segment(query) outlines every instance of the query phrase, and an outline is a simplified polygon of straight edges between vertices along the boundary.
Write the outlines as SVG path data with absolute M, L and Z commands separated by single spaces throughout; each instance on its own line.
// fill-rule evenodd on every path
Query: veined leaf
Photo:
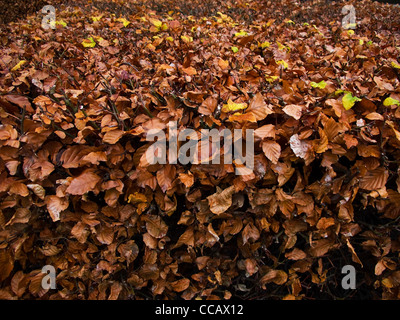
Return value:
M 352 94 L 351 93 L 347 93 L 343 96 L 342 101 L 343 106 L 346 110 L 350 110 L 358 100 L 359 101 L 363 100 L 357 97 L 352 96 Z

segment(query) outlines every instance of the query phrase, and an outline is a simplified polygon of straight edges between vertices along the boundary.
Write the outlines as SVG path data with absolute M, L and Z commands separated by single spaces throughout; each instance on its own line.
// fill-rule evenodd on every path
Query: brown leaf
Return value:
M 318 257 L 322 256 L 327 253 L 330 249 L 334 248 L 334 244 L 332 240 L 330 239 L 319 239 L 321 240 L 314 241 L 311 246 L 311 247 L 308 251 L 309 254 L 314 257 Z
M 262 142 L 262 147 L 263 151 L 266 156 L 272 163 L 276 164 L 278 161 L 281 154 L 281 147 L 277 142 L 270 140 L 266 140 Z
M 12 225 L 16 223 L 28 223 L 30 219 L 31 215 L 31 211 L 27 208 L 17 208 L 15 213 L 13 216 L 6 225 Z
M 87 169 L 81 174 L 77 177 L 73 179 L 71 183 L 66 190 L 67 193 L 74 195 L 82 195 L 90 191 L 93 191 L 96 185 L 101 179 L 95 172 L 95 169 L 91 168 Z
M 146 228 L 150 235 L 158 239 L 162 238 L 166 235 L 168 230 L 168 226 L 165 223 L 161 218 L 162 217 L 152 215 L 148 215 L 145 217 L 146 223 Z
M 12 270 L 14 265 L 13 259 L 9 252 L 3 249 L 4 250 L 0 250 L 0 282 L 4 280 L 8 277 Z
M 189 227 L 179 238 L 177 242 L 173 247 L 174 249 L 179 247 L 183 245 L 185 245 L 193 247 L 195 246 L 194 232 L 193 227 Z
M 172 182 L 175 178 L 176 174 L 176 169 L 174 165 L 167 164 L 160 169 L 162 170 L 157 171 L 156 177 L 159 185 L 164 193 L 172 187 Z
M 259 231 L 254 224 L 250 222 L 246 226 L 243 230 L 242 233 L 243 240 L 243 244 L 246 244 L 249 240 L 256 241 L 258 240 L 260 236 L 260 232 Z
M 103 137 L 103 143 L 112 144 L 116 144 L 125 133 L 124 131 L 120 130 L 113 130 L 105 133 L 105 134 Z
M 17 271 L 11 280 L 11 290 L 19 297 L 21 297 L 23 295 L 27 288 L 29 281 L 25 274 L 21 271 Z
M 271 124 L 268 124 L 258 128 L 254 131 L 254 134 L 255 136 L 260 138 L 261 139 L 267 138 L 271 138 L 275 139 L 275 135 L 276 129 L 275 131 L 275 126 Z
M 46 196 L 45 200 L 47 207 L 47 209 L 51 217 L 54 222 L 60 220 L 60 213 L 68 208 L 69 204 L 69 202 L 67 198 L 61 198 L 57 196 L 53 195 L 48 195 L 50 196 Z
M 346 243 L 352 255 L 352 260 L 357 263 L 359 263 L 363 268 L 363 265 L 357 254 L 354 249 L 354 248 L 351 244 L 349 240 L 350 239 L 346 239 Z
M 288 115 L 292 117 L 297 120 L 299 120 L 301 117 L 303 108 L 301 106 L 297 105 L 296 105 L 290 104 L 292 105 L 286 105 L 282 110 Z
M 17 105 L 22 108 L 26 108 L 26 111 L 30 112 L 28 113 L 33 113 L 35 112 L 32 106 L 27 97 L 19 95 L 5 95 L 4 98 L 8 101 Z
M 104 226 L 102 226 L 96 236 L 97 240 L 101 243 L 104 244 L 109 245 L 113 242 L 114 236 L 114 230 L 111 228 Z
M 235 189 L 234 185 L 223 190 L 219 189 L 219 187 L 216 193 L 208 197 L 207 198 L 209 203 L 210 209 L 214 214 L 218 215 L 227 211 L 232 204 L 232 196 L 235 190 Z
M 367 172 L 364 176 L 360 178 L 360 188 L 368 190 L 377 190 L 383 188 L 386 184 L 387 180 L 389 176 L 388 171 L 381 167 Z
M 184 278 L 170 283 L 171 286 L 173 290 L 177 292 L 181 292 L 185 290 L 189 287 L 190 283 L 190 280 L 186 278 Z
M 9 191 L 10 194 L 15 194 L 19 195 L 23 197 L 25 197 L 29 195 L 29 191 L 26 185 L 20 182 L 13 182 L 15 183 L 11 184 Z
M 85 243 L 87 238 L 90 233 L 91 232 L 87 230 L 85 224 L 81 222 L 78 222 L 71 230 L 71 235 L 75 237 L 80 243 Z
M 46 256 L 54 256 L 61 252 L 62 248 L 58 247 L 57 246 L 48 244 L 38 249 Z
M 110 292 L 110 294 L 108 298 L 108 300 L 117 300 L 123 288 L 123 287 L 120 282 L 116 281 L 111 285 Z
M 193 175 L 189 170 L 188 173 L 179 173 L 179 178 L 182 183 L 188 188 L 190 188 L 194 183 L 194 177 Z
M 215 97 L 211 96 L 209 97 L 207 97 L 202 103 L 198 109 L 198 112 L 204 115 L 212 115 L 214 112 L 218 104 L 218 100 Z
M 28 184 L 27 187 L 33 191 L 35 195 L 39 197 L 40 199 L 44 200 L 45 198 L 46 193 L 44 188 L 41 185 L 37 184 Z
M 332 218 L 330 218 L 322 217 L 318 222 L 316 226 L 318 230 L 319 229 L 322 230 L 326 230 L 328 228 L 333 225 L 335 225 L 335 220 Z
M 285 283 L 286 283 L 288 277 L 286 273 L 284 271 L 280 270 L 276 270 L 270 269 L 259 281 L 261 285 L 265 288 L 265 284 L 272 282 L 278 285 L 282 285 Z
M 295 248 L 290 252 L 286 253 L 285 256 L 287 259 L 294 260 L 300 260 L 306 258 L 306 256 L 307 256 L 305 252 L 297 248 Z
M 137 245 L 134 240 L 130 240 L 118 246 L 118 249 L 117 249 L 121 256 L 123 256 L 126 260 L 128 265 L 132 263 L 137 257 L 139 253 L 139 249 Z
M 261 93 L 257 93 L 253 98 L 248 108 L 246 109 L 246 113 L 250 113 L 254 115 L 256 120 L 259 121 L 265 119 L 269 114 L 273 114 L 274 112 L 265 102 L 263 97 Z

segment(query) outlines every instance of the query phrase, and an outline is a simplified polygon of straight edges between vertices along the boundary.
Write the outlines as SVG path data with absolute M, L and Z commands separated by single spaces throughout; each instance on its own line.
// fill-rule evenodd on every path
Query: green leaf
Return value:
M 399 105 L 400 105 L 400 102 L 397 100 L 390 97 L 389 97 L 385 99 L 383 103 L 385 105 L 383 106 Z
M 312 82 L 309 84 L 314 88 L 324 89 L 326 87 L 327 83 L 323 80 L 319 82 L 320 83 Z
M 233 46 L 232 45 L 231 49 L 234 53 L 238 52 L 239 49 L 237 48 L 239 47 Z
M 343 107 L 347 110 L 351 109 L 357 101 L 360 101 L 363 100 L 357 97 L 352 96 L 352 94 L 350 93 L 348 93 L 343 96 L 342 101 Z

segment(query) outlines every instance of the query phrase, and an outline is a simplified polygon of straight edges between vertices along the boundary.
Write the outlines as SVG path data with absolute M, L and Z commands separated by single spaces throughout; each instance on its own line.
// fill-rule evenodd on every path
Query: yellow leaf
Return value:
M 235 122 L 233 121 L 240 122 L 257 122 L 257 120 L 254 114 L 250 113 L 240 114 L 242 113 L 235 113 L 229 117 L 228 121 L 231 122 Z
M 270 42 L 266 41 L 264 42 L 259 45 L 262 49 L 270 47 Z
M 347 110 L 351 109 L 357 101 L 361 101 L 361 99 L 357 97 L 353 97 L 351 93 L 347 93 L 343 96 L 342 101 L 343 107 Z
M 26 60 L 22 60 L 18 62 L 17 65 L 14 66 L 11 70 L 11 71 L 15 71 L 21 68 L 21 66 L 25 64 L 27 62 Z
M 279 79 L 279 76 L 266 76 L 265 79 L 270 83 L 272 83 L 278 79 Z
M 86 39 L 82 41 L 82 45 L 85 47 L 95 47 L 96 44 L 93 38 L 93 37 L 88 38 L 90 39 Z
M 391 62 L 391 65 L 393 68 L 400 69 L 400 64 L 394 63 L 396 62 Z
M 141 203 L 147 203 L 147 199 L 145 195 L 138 192 L 133 193 L 135 194 L 130 194 L 128 198 L 128 203 L 136 204 Z
M 240 32 L 235 33 L 235 37 L 243 37 L 248 35 L 249 34 L 245 31 L 241 30 Z
M 123 18 L 119 18 L 118 20 L 117 18 L 117 21 L 122 22 L 124 27 L 127 27 L 130 23 L 127 19 Z
M 64 27 L 68 26 L 67 25 L 67 23 L 62 20 L 58 21 L 56 21 L 56 24 L 61 25 Z
M 278 49 L 281 50 L 285 49 L 285 46 L 281 44 L 281 43 L 277 41 Z
M 310 85 L 314 88 L 324 89 L 326 87 L 326 83 L 323 79 L 322 81 L 318 83 L 314 82 L 311 82 Z
M 242 110 L 247 108 L 247 104 L 245 103 L 236 103 L 229 99 L 227 103 L 228 104 L 223 105 L 221 111 L 225 113 L 232 112 L 239 110 Z
M 99 20 L 103 17 L 101 16 L 94 16 L 90 18 L 94 21 L 92 22 L 101 21 Z
M 151 18 L 150 21 L 153 25 L 159 29 L 162 27 L 162 21 L 159 21 L 161 20 Z
M 181 36 L 181 38 L 184 42 L 189 43 L 193 41 L 193 38 L 189 36 Z
M 277 64 L 278 64 L 282 65 L 284 69 L 288 68 L 288 63 L 287 62 L 283 60 L 279 60 L 278 62 L 277 60 Z
M 350 23 L 346 25 L 345 28 L 346 29 L 351 29 L 356 28 L 357 24 L 355 23 Z
M 384 106 L 399 105 L 400 105 L 400 102 L 396 99 L 394 99 L 390 97 L 389 97 L 385 99 L 383 103 Z

